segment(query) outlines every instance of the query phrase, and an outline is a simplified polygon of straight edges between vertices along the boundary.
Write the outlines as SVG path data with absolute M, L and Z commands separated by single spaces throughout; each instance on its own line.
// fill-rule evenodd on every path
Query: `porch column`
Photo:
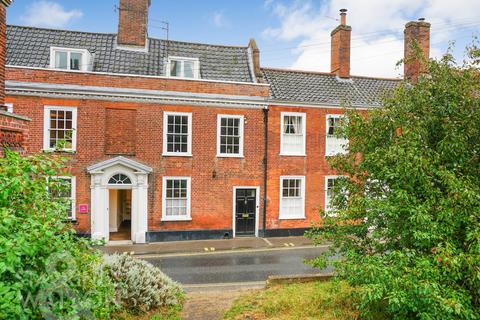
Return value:
M 91 238 L 94 240 L 104 240 L 108 241 L 108 230 L 109 226 L 107 208 L 107 190 L 105 186 L 102 186 L 101 179 L 104 172 L 96 172 L 91 174 Z
M 148 221 L 147 223 L 148 215 L 148 178 L 147 173 L 135 172 L 137 179 L 137 183 L 132 189 L 132 240 L 136 243 L 146 243 L 146 233 L 148 229 Z

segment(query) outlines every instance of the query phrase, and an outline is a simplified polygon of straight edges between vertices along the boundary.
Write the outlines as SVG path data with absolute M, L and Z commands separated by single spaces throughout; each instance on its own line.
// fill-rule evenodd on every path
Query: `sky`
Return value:
M 396 64 L 403 56 L 403 30 L 406 22 L 422 18 L 431 23 L 431 57 L 440 58 L 453 43 L 452 53 L 459 61 L 463 60 L 465 47 L 473 42 L 474 36 L 480 36 L 480 13 L 477 0 L 247 0 L 152 0 L 149 18 L 149 36 L 166 39 L 165 22 L 168 22 L 168 35 L 171 40 L 246 46 L 250 38 L 255 38 L 261 53 L 261 63 L 263 67 L 271 67 L 330 72 L 330 32 L 338 25 L 339 9 L 348 8 L 347 23 L 352 26 L 351 73 L 355 75 L 382 77 L 399 77 L 404 70 Z M 15 0 L 8 10 L 7 23 L 12 24 L 86 31 L 116 33 L 118 23 L 118 0 Z

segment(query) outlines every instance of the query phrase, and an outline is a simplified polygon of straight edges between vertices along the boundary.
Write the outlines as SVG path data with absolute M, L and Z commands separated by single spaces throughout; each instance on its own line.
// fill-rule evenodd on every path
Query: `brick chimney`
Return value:
M 430 44 L 430 23 L 426 22 L 424 18 L 422 18 L 417 21 L 408 22 L 405 26 L 404 35 L 404 78 L 409 81 L 415 82 L 421 74 L 425 72 L 429 58 Z
M 6 53 L 6 11 L 7 7 L 11 4 L 11 0 L 0 0 L 0 105 L 3 106 L 5 102 L 5 75 Z
M 120 0 L 119 15 L 119 20 L 117 42 L 120 45 L 138 47 L 145 47 L 147 38 L 148 20 L 148 12 L 151 0 Z
M 335 28 L 331 33 L 331 73 L 335 73 L 338 77 L 343 78 L 350 78 L 350 54 L 351 32 L 352 28 L 346 24 L 346 17 L 347 9 L 340 9 L 340 25 Z
M 260 60 L 260 51 L 256 43 L 255 39 L 251 38 L 249 42 L 248 46 L 251 51 L 253 67 L 253 71 L 256 78 L 258 82 L 263 82 L 263 76 L 261 71 Z

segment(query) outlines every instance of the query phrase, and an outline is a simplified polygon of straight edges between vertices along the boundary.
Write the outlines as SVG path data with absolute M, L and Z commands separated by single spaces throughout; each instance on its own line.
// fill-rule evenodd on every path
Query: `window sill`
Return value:
M 180 216 L 174 217 L 176 216 L 171 216 L 169 217 L 163 217 L 161 218 L 161 222 L 175 222 L 188 221 L 192 221 L 192 218 L 190 217 L 184 217 Z
M 162 156 L 165 157 L 192 157 L 192 154 L 190 153 L 162 153 Z
M 287 217 L 279 215 L 279 220 L 304 220 L 307 218 L 303 215 L 304 216 L 297 216 Z
M 217 154 L 216 157 L 221 158 L 244 158 L 244 155 L 242 154 L 237 155 L 235 154 Z
M 199 80 L 202 78 L 198 77 L 187 77 L 175 76 L 167 75 L 167 77 L 172 79 L 187 80 Z
M 71 149 L 43 149 L 42 152 L 45 153 L 59 153 L 76 154 L 77 152 L 78 151 Z
M 84 73 L 89 71 L 88 69 L 82 70 L 84 69 L 79 70 L 73 69 L 65 69 L 53 67 L 52 66 L 48 69 L 57 70 L 55 71 L 71 72 L 80 73 Z

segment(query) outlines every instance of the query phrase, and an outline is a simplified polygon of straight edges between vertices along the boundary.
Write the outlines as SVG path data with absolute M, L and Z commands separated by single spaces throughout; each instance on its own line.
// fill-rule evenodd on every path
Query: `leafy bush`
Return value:
M 127 254 L 116 254 L 105 257 L 105 265 L 107 271 L 115 283 L 117 300 L 123 308 L 135 313 L 142 312 L 146 312 L 150 310 L 167 306 L 180 306 L 183 300 L 183 292 L 179 285 L 163 273 L 157 268 L 148 262 L 134 258 Z
M 316 266 L 323 267 L 334 257 L 343 257 L 335 265 L 338 275 L 357 288 L 362 316 L 369 317 L 378 309 L 386 311 L 392 319 L 480 319 L 480 76 L 479 71 L 475 64 L 479 62 L 479 49 L 470 50 L 471 58 L 459 67 L 448 54 L 442 60 L 430 62 L 428 75 L 421 77 L 415 85 L 404 83 L 384 102 L 384 108 L 369 112 L 368 118 L 356 111 L 347 111 L 348 119 L 343 132 L 349 139 L 350 154 L 333 157 L 330 162 L 338 173 L 347 177 L 336 185 L 333 199 L 334 215 L 326 216 L 322 224 L 310 234 L 317 242 L 328 241 L 334 243 L 329 254 L 313 261 Z
M 102 274 L 102 257 L 92 250 L 88 241 L 77 237 L 66 217 L 67 203 L 54 198 L 48 190 L 58 188 L 58 180 L 48 178 L 59 174 L 65 164 L 64 160 L 50 156 L 37 155 L 26 157 L 22 157 L 15 153 L 6 151 L 5 158 L 0 158 L 0 319 L 79 319 L 108 318 L 116 306 L 114 299 L 114 286 L 110 279 Z

